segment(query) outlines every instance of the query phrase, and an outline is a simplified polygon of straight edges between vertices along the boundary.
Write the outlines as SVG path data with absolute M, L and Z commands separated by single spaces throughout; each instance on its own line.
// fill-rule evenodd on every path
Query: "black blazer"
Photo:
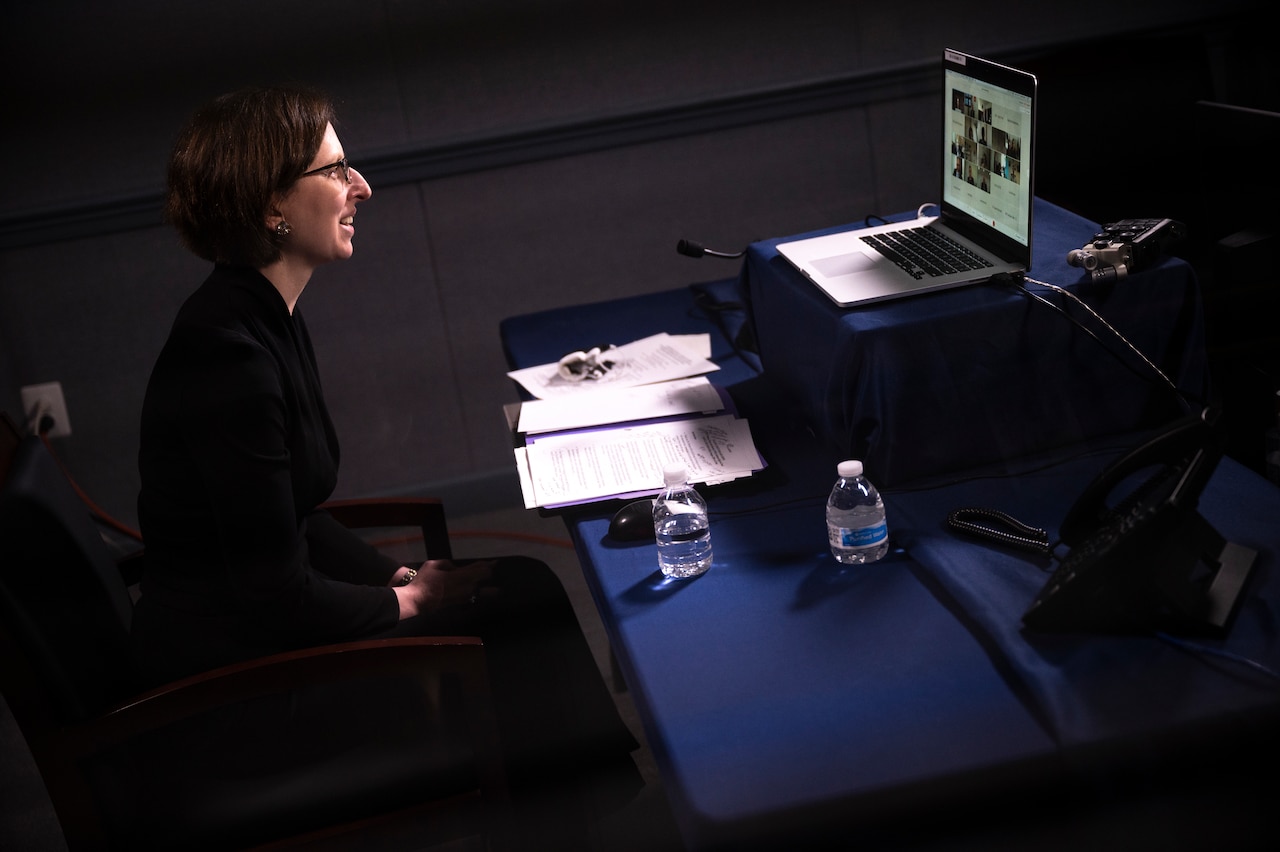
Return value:
M 291 316 L 283 299 L 268 280 L 254 269 L 218 266 L 181 309 L 150 378 L 142 411 L 138 516 L 146 547 L 145 570 L 133 629 L 136 659 L 149 680 L 164 680 L 264 653 L 372 635 L 397 624 L 398 603 L 387 583 L 398 566 L 316 508 L 333 494 L 340 449 L 323 397 L 311 340 L 299 308 Z

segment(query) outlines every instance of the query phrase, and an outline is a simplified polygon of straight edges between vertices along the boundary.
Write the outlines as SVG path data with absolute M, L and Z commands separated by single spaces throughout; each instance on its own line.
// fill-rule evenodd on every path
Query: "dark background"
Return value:
M 207 271 L 158 220 L 164 166 L 172 136 L 190 111 L 211 96 L 244 84 L 297 80 L 324 88 L 338 100 L 345 151 L 376 190 L 358 216 L 355 258 L 317 273 L 301 302 L 315 338 L 331 409 L 345 444 L 340 494 L 436 493 L 458 510 L 519 502 L 501 405 L 516 398 L 505 371 L 496 325 L 505 316 L 659 290 L 735 275 L 736 264 L 679 257 L 673 247 L 683 237 L 726 248 L 934 202 L 939 55 L 950 46 L 1032 70 L 1041 83 L 1037 193 L 1097 221 L 1137 216 L 1180 217 L 1192 230 L 1185 252 L 1204 278 L 1218 386 L 1229 394 L 1236 454 L 1260 467 L 1262 433 L 1275 385 L 1276 284 L 1271 255 L 1276 120 L 1278 71 L 1257 2 L 1052 2 L 1013 4 L 817 2 L 649 2 L 473 0 L 352 2 L 78 3 L 56 0 L 8 10 L 0 59 L 6 129 L 0 136 L 0 407 L 20 419 L 19 388 L 49 380 L 63 383 L 73 434 L 56 446 L 83 486 L 111 513 L 132 522 L 138 413 L 147 376 L 177 307 Z M 1218 256 L 1217 240 L 1251 228 L 1228 259 Z M 565 352 L 600 341 L 565 339 Z M 1225 112 L 1200 100 L 1248 108 Z

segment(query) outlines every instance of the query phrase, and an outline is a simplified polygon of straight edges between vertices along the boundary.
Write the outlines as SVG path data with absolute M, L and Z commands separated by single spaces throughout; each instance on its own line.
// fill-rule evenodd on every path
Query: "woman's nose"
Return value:
M 356 168 L 350 168 L 350 172 L 352 180 L 352 193 L 360 200 L 368 199 L 372 194 L 372 189 L 370 185 L 361 173 Z

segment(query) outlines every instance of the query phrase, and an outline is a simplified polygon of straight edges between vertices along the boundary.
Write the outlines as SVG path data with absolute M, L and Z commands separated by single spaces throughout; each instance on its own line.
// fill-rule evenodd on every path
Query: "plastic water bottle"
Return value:
M 862 461 L 848 459 L 837 466 L 839 478 L 833 487 L 827 502 L 826 516 L 830 549 L 836 560 L 843 564 L 863 564 L 875 562 L 883 557 L 889 550 L 888 533 L 884 505 L 876 489 L 864 476 Z
M 653 510 L 659 565 L 664 576 L 675 578 L 687 578 L 702 575 L 712 564 L 712 552 L 707 507 L 703 497 L 687 482 L 687 470 L 682 466 L 671 466 L 664 469 L 664 489 L 655 500 Z

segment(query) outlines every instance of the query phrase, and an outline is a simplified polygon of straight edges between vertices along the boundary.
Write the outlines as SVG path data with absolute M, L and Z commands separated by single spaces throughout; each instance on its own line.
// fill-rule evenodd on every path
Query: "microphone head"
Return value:
M 683 255 L 696 258 L 702 257 L 706 252 L 706 248 L 699 243 L 684 239 L 680 239 L 677 244 L 677 252 Z

